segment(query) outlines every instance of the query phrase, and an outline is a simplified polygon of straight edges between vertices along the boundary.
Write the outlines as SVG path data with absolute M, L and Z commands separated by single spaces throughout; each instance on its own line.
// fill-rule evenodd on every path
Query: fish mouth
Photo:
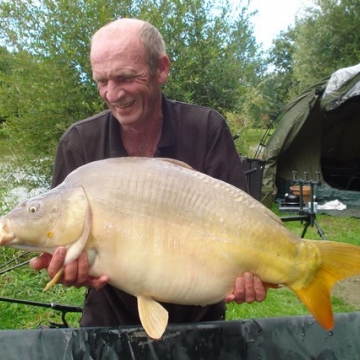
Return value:
M 17 237 L 16 236 L 10 229 L 10 225 L 8 220 L 4 218 L 0 218 L 0 246 L 4 246 L 8 244 L 13 240 Z

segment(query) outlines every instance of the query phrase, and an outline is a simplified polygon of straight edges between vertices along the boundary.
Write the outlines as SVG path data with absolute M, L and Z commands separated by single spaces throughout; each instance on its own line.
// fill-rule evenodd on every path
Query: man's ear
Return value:
M 165 55 L 161 55 L 158 62 L 158 66 L 157 75 L 159 84 L 164 84 L 167 80 L 169 74 L 170 68 L 170 61 L 167 55 L 163 54 Z

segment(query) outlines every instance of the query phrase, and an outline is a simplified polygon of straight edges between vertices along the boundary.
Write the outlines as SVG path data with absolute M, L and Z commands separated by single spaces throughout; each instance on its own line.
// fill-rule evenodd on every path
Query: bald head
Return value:
M 141 20 L 135 19 L 124 18 L 120 19 L 111 22 L 107 24 L 101 28 L 94 34 L 92 38 L 91 43 L 92 44 L 100 38 L 105 37 L 118 37 L 126 33 L 130 33 L 128 32 L 140 34 L 140 29 L 147 23 Z
M 146 61 L 149 67 L 150 73 L 154 73 L 157 68 L 159 59 L 162 55 L 166 55 L 165 44 L 159 31 L 152 25 L 146 21 L 129 18 L 122 18 L 109 23 L 98 30 L 93 36 L 91 40 L 91 49 L 97 43 L 102 41 L 105 37 L 106 40 L 110 38 L 116 41 L 120 47 L 128 38 L 138 39 L 144 48 L 145 52 Z

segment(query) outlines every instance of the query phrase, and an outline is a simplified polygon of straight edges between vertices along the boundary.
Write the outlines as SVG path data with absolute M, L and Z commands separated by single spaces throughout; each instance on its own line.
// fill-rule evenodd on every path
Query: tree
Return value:
M 12 56 L 10 52 L 4 47 L 0 47 L 0 88 L 4 88 L 5 84 L 4 79 L 10 76 L 12 67 Z M 0 112 L 0 124 L 5 121 L 5 118 L 4 113 Z
M 359 25 L 360 11 L 360 0 L 313 0 L 313 5 L 307 9 L 303 18 L 295 24 L 295 48 L 293 56 L 294 60 L 294 73 L 299 82 L 302 89 L 329 75 L 333 72 L 340 68 L 358 64 L 360 57 L 360 34 L 358 29 Z
M 287 102 L 291 100 L 296 94 L 298 87 L 298 82 L 294 75 L 293 67 L 294 65 L 294 61 L 293 57 L 295 45 L 294 46 L 295 34 L 295 29 L 290 25 L 286 31 L 281 31 L 277 37 L 273 40 L 271 48 L 270 48 L 267 60 L 271 70 L 268 73 L 266 77 L 266 83 L 264 87 L 264 94 L 268 95 L 271 99 L 271 103 L 270 116 L 275 117 Z
M 360 16 L 360 0 L 313 0 L 312 4 L 297 15 L 294 26 L 290 26 L 285 32 L 281 32 L 273 42 L 268 58 L 270 69 L 266 78 L 263 94 L 272 97 L 271 115 L 275 116 L 284 105 L 309 86 L 328 76 L 340 68 L 358 64 L 360 57 L 360 36 L 358 30 L 358 20 Z
M 249 22 L 250 16 L 244 7 L 233 7 L 228 0 L 80 0 L 13 0 L 0 2 L 0 37 L 12 53 L 14 61 L 10 75 L 4 76 L 0 91 L 6 100 L 0 107 L 0 115 L 7 117 L 2 130 L 16 147 L 18 153 L 27 154 L 32 157 L 53 158 L 56 144 L 63 131 L 74 121 L 90 116 L 105 107 L 92 80 L 89 59 L 89 44 L 91 36 L 95 31 L 110 20 L 122 17 L 135 17 L 148 20 L 162 31 L 172 63 L 170 78 L 164 89 L 168 97 L 212 107 L 224 113 L 238 111 L 244 108 L 242 104 L 250 87 L 255 86 L 262 71 L 260 55 Z
M 174 13 L 166 15 L 166 22 L 162 20 L 157 25 L 163 33 L 166 42 L 169 46 L 169 53 L 172 63 L 172 69 L 169 81 L 165 87 L 165 91 L 170 97 L 199 104 L 205 106 L 213 107 L 223 113 L 241 109 L 241 98 L 259 79 L 254 76 L 261 68 L 261 62 L 260 55 L 250 28 L 248 15 L 245 8 L 240 9 L 236 18 L 229 10 L 231 6 L 227 0 L 223 4 L 215 13 L 213 1 L 192 0 L 189 4 L 188 10 L 184 13 L 183 6 L 176 8 Z M 153 23 L 157 23 L 158 19 L 154 18 Z M 184 16 L 184 21 L 178 21 Z

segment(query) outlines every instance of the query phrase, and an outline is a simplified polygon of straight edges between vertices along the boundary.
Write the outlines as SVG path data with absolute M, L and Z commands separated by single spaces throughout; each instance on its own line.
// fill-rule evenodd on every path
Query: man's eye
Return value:
M 118 82 L 128 83 L 133 81 L 134 80 L 134 76 L 128 76 L 124 77 L 120 77 L 118 78 Z
M 103 86 L 107 84 L 107 81 L 105 80 L 96 80 L 96 84 L 99 86 Z

